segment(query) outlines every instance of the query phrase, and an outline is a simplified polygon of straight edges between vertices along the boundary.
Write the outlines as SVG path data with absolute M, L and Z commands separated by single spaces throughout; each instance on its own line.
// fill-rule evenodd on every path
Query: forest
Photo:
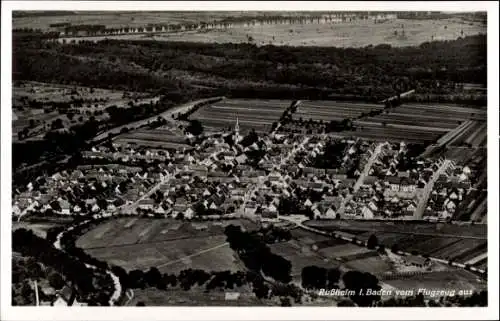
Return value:
M 274 93 L 281 98 L 289 98 L 293 95 L 302 94 L 302 98 L 323 94 L 351 95 L 355 99 L 375 101 L 396 94 L 396 85 L 403 81 L 406 88 L 434 89 L 438 87 L 445 88 L 444 83 L 486 83 L 486 35 L 477 35 L 450 41 L 426 42 L 417 47 L 394 48 L 389 45 L 368 46 L 364 48 L 260 46 L 252 44 L 210 44 L 183 42 L 104 40 L 97 43 L 87 42 L 66 45 L 39 41 L 19 41 L 14 43 L 14 79 L 32 80 L 62 83 L 75 83 L 97 87 L 144 91 L 157 91 L 161 89 L 181 89 L 187 95 L 195 86 L 206 86 L 223 92 L 229 96 L 233 93 L 237 95 L 250 94 L 257 96 L 262 92 L 269 96 Z

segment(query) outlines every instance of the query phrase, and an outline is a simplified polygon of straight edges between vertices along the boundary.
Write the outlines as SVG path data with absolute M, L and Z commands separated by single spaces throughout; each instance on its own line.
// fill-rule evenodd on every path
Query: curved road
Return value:
M 114 306 L 120 297 L 122 292 L 122 287 L 119 278 L 110 270 L 106 270 L 106 273 L 112 278 L 114 285 L 115 289 L 109 301 L 110 306 Z M 59 250 L 64 251 L 61 244 L 61 239 L 65 233 L 71 231 L 76 227 L 84 224 L 89 222 L 91 220 L 86 220 L 79 224 L 74 226 L 72 226 L 58 234 L 54 243 L 54 247 Z M 89 268 L 96 269 L 96 267 L 95 266 L 88 264 L 84 264 Z

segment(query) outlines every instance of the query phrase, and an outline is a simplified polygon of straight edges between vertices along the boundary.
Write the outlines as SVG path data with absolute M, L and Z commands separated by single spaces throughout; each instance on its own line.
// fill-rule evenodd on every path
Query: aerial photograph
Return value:
M 7 232 L 11 239 L 11 306 L 246 307 L 429 307 L 488 307 L 487 76 L 487 12 L 409 11 L 38 11 L 12 11 L 12 170 L 11 213 L 1 213 L 13 223 Z

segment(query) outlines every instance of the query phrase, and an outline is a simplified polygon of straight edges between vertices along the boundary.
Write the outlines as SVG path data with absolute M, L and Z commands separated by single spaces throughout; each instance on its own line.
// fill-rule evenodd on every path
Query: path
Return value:
M 172 115 L 179 113 L 184 113 L 201 103 L 208 102 L 212 100 L 223 99 L 225 97 L 212 97 L 210 98 L 202 99 L 190 102 L 171 108 L 164 112 L 150 117 L 146 119 L 140 120 L 117 127 L 113 128 L 102 133 L 95 137 L 94 137 L 92 141 L 99 141 L 106 138 L 110 134 L 119 134 L 121 130 L 126 127 L 130 129 L 131 128 L 136 128 L 141 127 L 147 125 L 151 121 L 155 121 L 158 117 L 162 117 L 168 120 L 171 119 Z
M 433 175 L 428 183 L 424 186 L 423 194 L 416 209 L 414 213 L 414 219 L 422 219 L 427 204 L 435 183 L 441 174 L 445 172 L 452 163 L 450 160 L 445 159 L 440 165 L 437 171 Z
M 132 204 L 124 205 L 120 208 L 121 213 L 131 213 L 132 210 L 136 208 L 139 203 L 143 200 L 149 197 L 158 190 L 161 186 L 162 185 L 169 181 L 171 177 L 175 177 L 175 176 L 178 172 L 177 168 L 173 174 L 167 173 L 167 175 L 156 184 L 147 192 L 134 202 Z
M 382 150 L 382 147 L 386 145 L 386 143 L 379 143 L 375 148 L 367 163 L 365 165 L 363 172 L 361 173 L 353 187 L 353 192 L 349 194 L 346 198 L 344 198 L 339 208 L 338 212 L 341 216 L 343 215 L 345 210 L 345 206 L 352 198 L 354 193 L 356 193 L 364 182 L 365 177 L 369 175 L 369 172 L 373 164 L 377 159 Z
M 180 262 L 188 258 L 194 257 L 200 255 L 214 250 L 228 245 L 230 244 L 227 242 L 215 246 L 192 254 L 191 254 L 175 260 L 167 262 L 157 266 L 158 269 L 162 267 L 170 265 L 175 263 Z
M 476 264 L 478 262 L 486 258 L 487 258 L 488 254 L 487 252 L 482 254 L 481 254 L 466 262 L 465 263 L 465 264 L 470 265 Z

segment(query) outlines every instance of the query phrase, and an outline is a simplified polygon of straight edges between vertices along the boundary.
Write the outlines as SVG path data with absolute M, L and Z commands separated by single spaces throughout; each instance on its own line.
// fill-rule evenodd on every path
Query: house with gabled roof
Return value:
M 68 286 L 66 285 L 61 289 L 57 291 L 56 292 L 56 300 L 51 304 L 54 306 L 73 306 L 80 305 L 77 300 L 77 292 Z
M 364 219 L 372 219 L 374 218 L 374 214 L 372 210 L 369 207 L 365 206 L 364 206 L 361 211 L 362 214 Z

